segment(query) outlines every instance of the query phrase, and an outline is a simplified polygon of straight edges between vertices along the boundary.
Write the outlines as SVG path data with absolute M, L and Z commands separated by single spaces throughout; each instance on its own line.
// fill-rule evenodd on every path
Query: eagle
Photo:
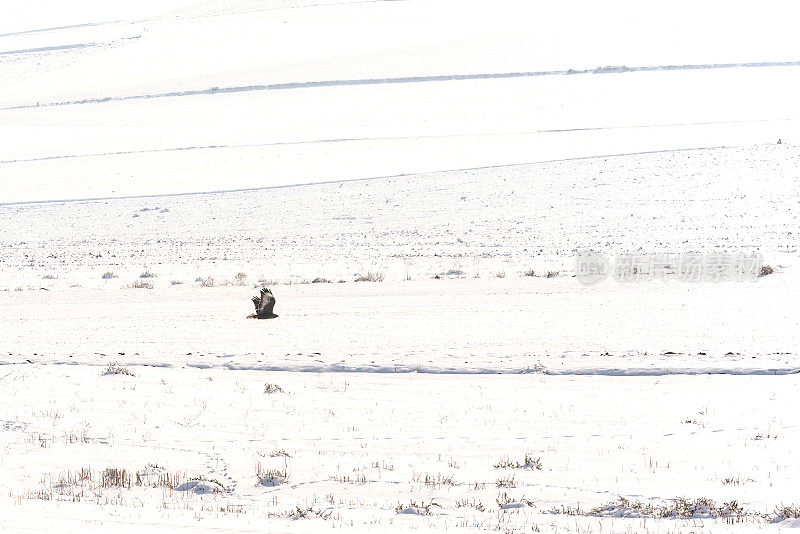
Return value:
M 270 289 L 266 287 L 262 287 L 260 291 L 260 296 L 255 296 L 251 299 L 255 307 L 256 313 L 247 317 L 251 318 L 264 319 L 269 319 L 279 317 L 273 313 L 276 300 Z

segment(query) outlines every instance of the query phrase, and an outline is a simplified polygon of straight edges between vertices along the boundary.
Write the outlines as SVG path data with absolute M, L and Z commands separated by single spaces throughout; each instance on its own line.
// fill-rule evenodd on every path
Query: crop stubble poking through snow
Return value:
M 148 270 L 160 276 L 141 280 L 146 283 L 169 285 L 171 279 L 190 283 L 197 278 L 215 277 L 218 283 L 241 284 L 236 275 L 246 268 L 252 281 L 265 276 L 271 282 L 296 283 L 322 279 L 351 281 L 370 272 L 393 280 L 441 277 L 495 277 L 497 273 L 517 277 L 532 269 L 535 274 L 570 270 L 577 245 L 611 254 L 621 252 L 794 250 L 799 236 L 784 223 L 793 219 L 792 199 L 800 195 L 799 186 L 787 169 L 796 166 L 798 149 L 784 145 L 646 154 L 553 163 L 243 192 L 89 202 L 0 206 L 1 286 L 14 286 L 123 285 L 112 277 L 135 279 Z M 260 216 L 264 204 L 272 206 L 269 218 Z M 44 276 L 55 273 L 59 279 L 42 281 Z
M 449 377 L 430 375 L 268 373 L 139 367 L 131 373 L 97 373 L 86 367 L 14 367 L 0 381 L 3 397 L 15 400 L 2 406 L 4 465 L 2 480 L 18 522 L 45 501 L 58 501 L 64 517 L 101 517 L 96 504 L 112 505 L 121 521 L 155 514 L 160 520 L 181 522 L 195 518 L 242 528 L 255 526 L 266 517 L 280 520 L 310 519 L 314 528 L 351 525 L 398 526 L 545 528 L 599 532 L 615 517 L 640 518 L 638 524 L 652 533 L 685 527 L 690 519 L 705 518 L 713 524 L 765 525 L 790 516 L 797 505 L 793 484 L 800 473 L 793 459 L 798 437 L 790 407 L 798 377 L 550 377 L 539 375 Z

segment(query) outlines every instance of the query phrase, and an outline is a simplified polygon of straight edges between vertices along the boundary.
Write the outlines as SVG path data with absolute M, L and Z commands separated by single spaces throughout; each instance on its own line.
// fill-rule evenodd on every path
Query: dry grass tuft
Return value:
M 370 271 L 362 275 L 362 274 L 357 275 L 354 281 L 357 282 L 382 282 L 385 276 L 383 272 L 372 272 Z
M 107 366 L 102 375 L 119 375 L 134 376 L 136 375 L 125 366 L 117 364 L 116 362 L 112 362 Z
M 281 393 L 286 393 L 286 391 L 280 386 L 276 384 L 268 383 L 266 383 L 264 389 L 264 393 L 266 394 Z

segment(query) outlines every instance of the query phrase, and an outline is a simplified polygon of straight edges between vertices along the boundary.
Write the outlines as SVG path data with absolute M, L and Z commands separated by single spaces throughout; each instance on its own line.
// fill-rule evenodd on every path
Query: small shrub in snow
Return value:
M 473 498 L 472 500 L 468 500 L 466 498 L 462 499 L 459 499 L 455 501 L 456 508 L 473 508 L 479 512 L 485 511 L 484 505 L 479 501 Z
M 76 431 L 65 432 L 64 436 L 64 440 L 65 444 L 82 443 L 90 443 L 90 439 L 87 434 L 87 428 L 84 427 L 80 430 L 76 432 Z
M 759 277 L 770 275 L 774 273 L 774 269 L 770 266 L 769 265 L 765 265 L 763 266 L 762 266 L 759 273 Z
M 285 393 L 285 390 L 278 385 L 276 384 L 266 383 L 264 389 L 264 393 L 266 394 L 281 393 Z
M 117 278 L 117 275 L 114 273 L 110 271 L 107 271 L 109 272 L 105 272 L 102 276 L 102 279 L 110 279 Z
M 319 518 L 325 520 L 330 519 L 333 512 L 333 508 L 322 509 L 311 506 L 301 507 L 296 505 L 294 510 L 286 516 L 291 519 Z
M 135 280 L 133 283 L 128 286 L 128 287 L 132 288 L 141 289 L 153 289 L 153 286 L 154 287 L 152 282 L 139 280 Z
M 175 473 L 170 473 L 165 469 L 151 462 L 142 470 L 136 472 L 135 477 L 135 485 L 140 486 L 156 488 L 166 488 L 174 490 L 181 484 L 181 480 L 185 479 L 185 474 Z
M 332 480 L 341 483 L 353 484 L 357 484 L 362 485 L 367 483 L 366 477 L 362 472 L 358 472 L 352 475 L 348 474 L 338 474 L 329 476 L 329 480 Z
M 382 282 L 384 279 L 384 272 L 372 272 L 370 271 L 362 275 L 362 274 L 357 275 L 354 281 L 357 282 Z
M 58 278 L 54 275 L 50 274 L 47 274 L 43 276 L 44 281 L 45 280 L 53 280 Z
M 182 281 L 174 280 L 172 280 L 171 283 L 171 285 L 175 286 L 176 285 L 182 285 L 183 283 Z
M 205 278 L 199 278 L 198 281 L 200 282 L 200 286 L 203 287 L 214 287 L 215 285 L 215 280 L 213 277 L 209 276 Z
M 558 277 L 559 275 L 559 271 L 552 271 L 548 270 L 546 273 L 545 277 L 547 278 L 551 278 Z
M 574 507 L 567 505 L 563 505 L 559 506 L 556 506 L 550 509 L 548 513 L 561 515 L 576 516 L 585 515 L 583 509 L 581 509 L 580 505 Z
M 498 271 L 500 272 L 496 273 L 496 278 L 505 278 L 506 274 L 505 271 Z
M 286 461 L 284 456 L 284 465 L 282 469 L 264 469 L 259 461 L 256 466 L 256 476 L 258 480 L 258 484 L 269 487 L 276 486 L 287 483 L 289 479 L 287 469 Z
M 313 283 L 332 283 L 332 281 L 328 279 L 320 277 L 317 277 L 310 282 Z
M 498 496 L 496 500 L 497 504 L 500 509 L 518 508 L 525 507 L 533 507 L 534 503 L 523 496 L 519 499 L 516 499 L 510 496 L 507 492 L 504 492 Z
M 494 469 L 523 469 L 542 470 L 542 465 L 540 457 L 535 457 L 530 453 L 526 453 L 523 462 L 512 460 L 508 457 L 502 459 L 494 465 Z
M 540 362 L 538 362 L 532 366 L 527 367 L 526 369 L 521 371 L 522 374 L 549 374 L 547 368 Z
M 314 516 L 314 511 L 313 507 L 308 507 L 302 508 L 296 505 L 294 511 L 288 515 L 293 519 L 305 519 L 310 515 Z
M 515 475 L 512 475 L 497 479 L 496 482 L 496 486 L 499 488 L 516 488 L 516 480 Z
M 535 277 L 536 275 L 533 269 L 532 268 L 528 268 L 528 269 L 522 272 L 522 276 L 527 277 Z
M 520 467 L 519 463 L 515 461 L 510 460 L 510 458 L 506 457 L 495 463 L 493 467 L 496 469 L 501 469 L 516 468 Z
M 542 465 L 540 457 L 533 457 L 530 453 L 525 455 L 523 468 L 537 470 L 542 470 Z
M 726 477 L 721 480 L 723 485 L 741 485 L 742 483 L 741 479 L 738 477 Z
M 247 274 L 243 272 L 240 272 L 235 275 L 234 279 L 235 285 L 241 286 L 245 286 L 247 283 L 248 278 Z
M 438 487 L 445 486 L 455 486 L 456 484 L 454 477 L 451 475 L 444 476 L 441 474 L 434 475 L 426 473 L 423 481 L 426 486 Z
M 437 507 L 441 508 L 441 506 L 433 501 L 427 504 L 423 501 L 418 504 L 412 500 L 407 505 L 405 504 L 399 503 L 395 509 L 396 513 L 403 514 L 425 515 L 428 516 L 433 514 L 433 507 Z
M 782 505 L 776 508 L 771 518 L 770 518 L 772 522 L 778 522 L 782 521 L 786 519 L 800 519 L 800 505 L 793 504 L 788 506 Z
M 150 270 L 146 270 L 140 274 L 139 277 L 142 278 L 154 278 L 158 276 L 154 273 L 149 271 Z
M 135 374 L 131 371 L 124 365 L 120 365 L 114 362 L 108 365 L 102 375 L 118 375 L 135 376 Z
M 125 488 L 131 488 L 131 476 L 125 469 L 111 468 L 105 468 L 101 474 L 101 487 L 106 488 L 116 487 Z

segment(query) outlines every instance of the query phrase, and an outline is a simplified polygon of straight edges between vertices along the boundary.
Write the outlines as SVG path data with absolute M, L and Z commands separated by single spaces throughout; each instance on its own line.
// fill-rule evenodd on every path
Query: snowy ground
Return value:
M 101 526 L 117 532 L 156 524 L 238 531 L 324 530 L 353 525 L 374 529 L 538 529 L 555 532 L 695 531 L 699 528 L 743 530 L 775 528 L 756 514 L 768 514 L 796 494 L 798 425 L 790 410 L 798 384 L 797 375 L 780 377 L 680 376 L 627 378 L 524 375 L 437 376 L 421 374 L 371 374 L 281 373 L 130 367 L 135 376 L 103 375 L 99 367 L 32 366 L 11 368 L 2 378 L 5 396 L 13 400 L 0 410 L 5 439 L 3 464 L 17 467 L 4 474 L 6 515 L 3 526 L 13 532 L 29 530 L 41 513 L 71 529 Z M 617 510 L 636 519 L 599 519 L 593 509 L 617 500 L 619 494 L 638 501 L 661 503 L 677 497 L 712 499 L 719 504 L 736 500 L 745 510 L 740 518 L 715 521 L 700 511 L 694 519 L 642 519 L 635 509 Z M 131 476 L 131 487 L 103 487 L 102 471 L 124 468 Z M 169 474 L 179 480 L 175 488 L 160 486 L 158 476 Z M 279 386 L 282 391 L 265 394 L 265 383 Z M 185 482 L 202 476 L 201 488 Z M 274 479 L 264 476 L 270 469 L 278 472 Z
M 697 287 L 656 282 L 629 287 L 613 282 L 587 288 L 570 278 L 543 279 L 535 278 L 449 280 L 274 286 L 280 319 L 266 323 L 244 319 L 253 309 L 248 299 L 257 290 L 244 287 L 136 289 L 74 289 L 0 293 L 0 319 L 4 326 L 0 362 L 106 365 L 111 362 L 160 366 L 266 370 L 491 373 L 521 373 L 544 367 L 550 373 L 656 374 L 685 373 L 797 373 L 800 369 L 797 357 L 798 338 L 793 303 L 798 296 L 797 286 L 786 288 L 779 273 L 742 287 L 720 284 Z
M 652 532 L 770 531 L 800 525 L 797 461 L 800 350 L 797 200 L 800 196 L 795 6 L 781 2 L 744 6 L 677 2 L 657 12 L 633 2 L 547 6 L 507 2 L 324 2 L 231 0 L 114 3 L 84 0 L 67 4 L 30 1 L 0 19 L 0 407 L 0 532 L 119 531 L 310 532 L 346 527 L 361 531 Z M 589 249 L 605 254 L 760 253 L 775 272 L 752 282 L 699 283 L 661 282 L 581 284 L 574 276 L 576 254 Z M 275 292 L 277 320 L 249 321 L 250 298 L 264 282 Z M 370 272 L 382 282 L 355 282 Z

